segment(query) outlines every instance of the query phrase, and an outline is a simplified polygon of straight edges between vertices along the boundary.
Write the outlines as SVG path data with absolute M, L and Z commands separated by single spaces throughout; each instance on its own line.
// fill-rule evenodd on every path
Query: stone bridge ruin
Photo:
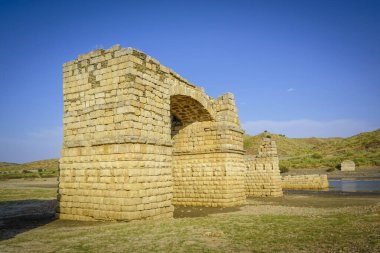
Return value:
M 63 64 L 64 117 L 64 139 L 60 162 L 58 202 L 57 215 L 63 219 L 86 220 L 127 220 L 169 217 L 173 216 L 173 205 L 194 206 L 226 207 L 244 205 L 246 197 L 246 167 L 243 146 L 243 131 L 240 124 L 233 95 L 228 93 L 216 99 L 208 97 L 202 88 L 196 87 L 156 60 L 137 50 L 116 45 L 108 50 L 99 49 L 80 56 L 76 60 Z

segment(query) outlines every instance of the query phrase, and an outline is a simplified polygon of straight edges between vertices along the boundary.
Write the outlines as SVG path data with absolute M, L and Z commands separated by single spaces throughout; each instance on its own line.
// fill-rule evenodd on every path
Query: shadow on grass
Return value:
M 189 207 L 175 206 L 173 214 L 174 218 L 188 218 L 203 217 L 207 216 L 211 214 L 226 213 L 239 211 L 241 209 L 238 207 L 216 208 L 217 207 Z
M 47 224 L 55 220 L 55 212 L 56 200 L 21 200 L 17 201 L 0 202 L 0 241 L 9 239 L 15 237 L 16 235 Z

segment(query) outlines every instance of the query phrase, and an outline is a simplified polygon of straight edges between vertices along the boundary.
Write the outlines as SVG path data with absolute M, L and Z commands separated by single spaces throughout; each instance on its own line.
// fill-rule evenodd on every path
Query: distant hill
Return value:
M 0 168 L 5 167 L 19 165 L 16 163 L 12 163 L 4 162 L 0 162 Z
M 58 169 L 58 159 L 49 159 L 47 160 L 42 160 L 36 161 L 20 164 L 12 163 L 0 162 L 0 171 L 7 171 L 20 170 L 24 170 L 47 169 Z
M 357 166 L 380 166 L 380 129 L 375 131 L 362 133 L 348 138 L 289 138 L 283 135 L 266 132 L 254 136 L 244 135 L 244 147 L 248 155 L 253 155 L 257 154 L 259 146 L 263 138 L 269 136 L 277 143 L 278 152 L 280 160 L 280 167 L 285 168 L 318 168 L 322 167 L 329 168 L 333 168 L 346 159 L 353 160 Z M 26 177 L 50 177 L 57 176 L 59 163 L 57 159 L 48 159 L 20 164 L 3 162 L 0 162 L 0 179 Z
M 277 144 L 280 161 L 280 165 L 289 168 L 334 167 L 344 160 L 347 159 L 353 160 L 359 166 L 380 166 L 380 129 L 375 131 L 362 133 L 348 138 L 289 138 L 283 135 L 266 132 L 253 136 L 246 135 L 244 138 L 244 147 L 247 151 L 247 155 L 252 155 L 256 154 L 259 146 L 263 137 L 270 136 Z
M 47 160 L 43 160 L 19 164 L 3 162 L 0 162 L 0 179 L 14 178 L 35 177 L 53 177 L 57 176 L 58 172 L 58 165 L 59 167 L 58 159 L 49 159 Z

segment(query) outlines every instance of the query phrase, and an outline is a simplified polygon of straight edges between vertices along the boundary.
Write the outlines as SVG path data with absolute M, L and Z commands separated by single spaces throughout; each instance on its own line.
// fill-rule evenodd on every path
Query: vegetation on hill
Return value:
M 248 155 L 252 155 L 256 154 L 263 137 L 271 137 L 277 144 L 278 152 L 280 160 L 280 168 L 334 168 L 339 165 L 342 161 L 347 159 L 352 160 L 360 167 L 373 166 L 380 166 L 380 129 L 375 131 L 363 133 L 347 138 L 289 138 L 283 135 L 265 132 L 255 136 L 246 135 L 244 138 L 244 146 Z
M 53 177 L 57 176 L 59 163 L 58 164 L 58 159 L 50 159 L 48 160 L 43 160 L 20 164 L 1 162 L 0 165 L 0 179 L 18 178 L 33 177 Z
M 0 162 L 0 168 L 5 167 L 11 166 L 18 165 L 17 163 L 12 163 L 4 162 Z
M 380 166 L 380 129 L 375 131 L 363 133 L 347 138 L 289 138 L 281 134 L 277 134 L 266 132 L 254 136 L 244 135 L 244 147 L 248 155 L 253 155 L 257 154 L 259 146 L 262 142 L 262 138 L 270 136 L 277 144 L 278 152 L 280 160 L 280 168 L 284 170 L 292 168 L 334 168 L 339 165 L 342 161 L 347 159 L 352 160 L 360 167 Z M 0 179 L 32 177 L 55 177 L 58 173 L 58 159 L 49 159 L 21 164 L 0 162 Z

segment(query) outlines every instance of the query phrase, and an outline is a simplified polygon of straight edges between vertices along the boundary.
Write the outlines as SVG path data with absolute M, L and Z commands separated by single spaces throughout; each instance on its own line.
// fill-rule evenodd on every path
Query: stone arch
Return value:
M 99 49 L 80 56 L 63 66 L 64 120 L 64 139 L 60 161 L 58 203 L 57 213 L 59 218 L 78 220 L 131 220 L 151 218 L 173 217 L 173 205 L 226 207 L 242 205 L 245 201 L 245 167 L 243 159 L 243 132 L 240 126 L 233 96 L 229 94 L 224 95 L 215 100 L 206 95 L 203 89 L 188 82 L 173 71 L 162 65 L 158 61 L 135 49 L 116 46 L 106 50 Z M 182 124 L 178 128 L 174 138 L 170 128 L 173 122 Z
M 170 97 L 170 108 L 171 114 L 183 123 L 187 124 L 198 121 L 200 122 L 205 121 L 209 121 L 214 120 L 209 110 L 202 104 L 198 101 L 189 96 L 179 95 L 175 95 Z
M 207 188 L 212 184 L 206 177 L 206 173 L 210 173 L 214 174 L 213 170 L 205 161 L 205 154 L 200 154 L 205 152 L 205 148 L 210 140 L 214 139 L 215 131 L 207 131 L 213 127 L 215 122 L 209 102 L 203 94 L 196 89 L 188 88 L 186 86 L 175 89 L 170 98 L 171 130 L 172 144 L 172 161 L 171 165 L 173 181 L 173 205 L 200 205 L 207 206 L 211 205 Z
M 239 162 L 241 154 L 229 153 L 230 142 L 236 137 L 240 138 L 241 133 L 231 133 L 229 129 L 229 123 L 225 114 L 221 116 L 220 111 L 231 111 L 225 103 L 229 101 L 228 96 L 224 96 L 216 101 L 205 94 L 204 90 L 187 83 L 178 82 L 170 88 L 171 135 L 173 144 L 172 149 L 172 160 L 171 165 L 173 181 L 173 197 L 172 202 L 174 205 L 189 206 L 202 206 L 223 207 L 232 206 L 244 203 L 245 197 L 245 189 L 239 186 L 242 178 L 242 171 L 243 165 Z M 232 199 L 230 195 L 232 190 L 237 192 Z
M 173 98 L 181 100 L 188 99 L 188 101 L 190 101 L 194 104 L 193 100 L 194 101 L 198 102 L 197 108 L 203 107 L 204 108 L 202 109 L 207 111 L 211 119 L 209 120 L 214 120 L 216 115 L 216 113 L 214 107 L 214 100 L 207 95 L 204 91 L 203 88 L 199 88 L 188 84 L 183 83 L 179 83 L 177 84 L 171 85 L 169 93 L 170 93 L 170 97 Z

